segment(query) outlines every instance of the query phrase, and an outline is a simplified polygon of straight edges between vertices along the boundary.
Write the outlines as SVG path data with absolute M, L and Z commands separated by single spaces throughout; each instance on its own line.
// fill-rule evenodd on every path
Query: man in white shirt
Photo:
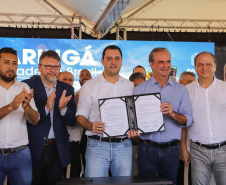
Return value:
M 22 82 L 16 81 L 16 75 L 18 64 L 17 51 L 11 48 L 2 48 L 0 51 L 0 184 L 3 184 L 6 174 L 11 185 L 30 185 L 32 180 L 32 168 L 30 151 L 27 145 L 28 143 L 28 136 L 26 123 L 26 119 L 32 124 L 36 125 L 39 120 L 39 115 L 33 99 L 33 95 L 34 91 L 30 89 L 28 85 Z
M 176 184 L 179 185 L 185 184 L 184 183 L 184 167 L 189 164 L 188 181 L 189 185 L 191 185 L 191 173 L 190 156 L 190 152 L 189 154 L 190 148 L 190 144 L 189 140 L 187 136 L 187 127 L 183 127 L 185 128 L 182 128 L 181 140 L 184 140 L 184 142 L 180 141 L 180 159 L 178 171 Z M 193 72 L 185 71 L 182 73 L 181 74 L 179 79 L 179 83 L 185 86 L 195 81 L 195 75 Z M 183 143 L 185 143 L 188 142 L 187 145 L 189 146 L 183 146 Z M 189 150 L 188 152 L 187 148 L 189 148 Z
M 203 52 L 198 54 L 195 58 L 194 63 L 195 69 L 198 76 L 198 80 L 186 86 L 187 90 L 188 90 L 192 106 L 192 110 L 193 122 L 190 127 L 188 132 L 188 136 L 191 141 L 191 160 L 192 182 L 193 185 L 206 185 L 210 183 L 211 176 L 213 172 L 217 185 L 226 185 L 226 127 L 225 123 L 226 117 L 226 83 L 222 81 L 217 79 L 214 75 L 216 68 L 216 60 L 213 54 L 207 52 Z
M 83 129 L 83 131 L 80 143 L 80 151 L 82 162 L 82 166 L 83 172 L 82 176 L 84 176 L 85 166 L 86 165 L 85 156 L 87 144 L 87 136 L 85 135 L 85 131 L 87 130 Z M 87 69 L 82 69 L 79 75 L 79 82 L 81 86 L 82 87 L 85 82 L 93 78 L 92 77 L 92 76 L 89 70 Z M 80 90 L 81 90 L 80 88 L 77 92 L 76 90 L 75 96 L 75 100 L 76 106 L 77 106 L 79 98 Z
M 71 161 L 70 174 L 70 178 L 76 177 L 80 177 L 81 170 L 81 166 L 80 149 L 80 142 L 82 134 L 82 129 L 77 123 L 75 126 L 71 127 L 72 126 L 67 126 L 67 128 L 69 135 L 70 146 L 71 156 Z M 71 72 L 66 71 L 59 73 L 59 81 L 61 81 L 73 86 L 74 78 L 74 77 Z
M 114 45 L 110 45 L 105 48 L 103 52 L 101 61 L 104 66 L 104 72 L 99 76 L 93 79 L 88 81 L 82 86 L 79 99 L 77 112 L 76 114 L 78 123 L 87 130 L 86 134 L 88 137 L 86 153 L 86 160 L 85 177 L 106 177 L 110 168 L 112 176 L 130 176 L 132 169 L 132 145 L 131 140 L 126 137 L 119 137 L 103 138 L 102 135 L 105 128 L 105 123 L 100 121 L 100 114 L 99 110 L 98 99 L 102 98 L 106 98 L 132 95 L 134 88 L 133 83 L 125 79 L 119 75 L 122 63 L 122 53 L 120 48 Z M 128 137 L 132 136 L 137 135 L 137 132 L 130 131 Z

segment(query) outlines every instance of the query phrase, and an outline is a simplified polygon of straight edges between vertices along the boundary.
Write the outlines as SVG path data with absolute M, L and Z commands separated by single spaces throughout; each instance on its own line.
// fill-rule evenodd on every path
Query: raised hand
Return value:
M 17 95 L 9 105 L 9 106 L 11 109 L 12 110 L 16 110 L 25 99 L 25 97 L 26 97 L 28 93 L 25 88 L 23 88 L 20 94 Z
M 65 94 L 66 96 L 66 90 L 64 90 L 61 97 L 59 101 L 59 109 L 62 111 L 66 109 L 67 105 L 70 100 L 72 96 L 72 95 L 66 97 Z
M 26 95 L 24 101 L 22 103 L 22 107 L 25 109 L 29 107 L 31 99 L 32 99 L 34 92 L 34 91 L 35 90 L 31 89 L 30 93 Z M 24 87 L 23 89 L 25 90 Z
M 48 111 L 51 111 L 53 107 L 55 98 L 56 96 L 56 88 L 49 96 L 47 100 L 46 107 Z

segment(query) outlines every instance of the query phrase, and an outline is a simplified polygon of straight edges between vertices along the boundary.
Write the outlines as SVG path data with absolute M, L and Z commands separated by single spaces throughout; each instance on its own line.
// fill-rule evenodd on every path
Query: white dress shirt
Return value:
M 22 103 L 18 108 L 7 115 L 0 120 L 0 148 L 12 148 L 17 147 L 23 145 L 27 145 L 28 143 L 28 136 L 27 132 L 26 119 L 25 115 L 24 110 L 22 107 Z M 7 90 L 0 85 L 0 108 L 1 108 L 11 103 L 17 94 L 18 95 L 22 90 L 24 86 L 27 91 L 28 91 L 29 94 L 30 90 L 29 86 L 25 83 L 15 80 L 14 84 Z M 31 107 L 36 111 L 37 111 L 37 109 L 33 98 L 32 97 L 30 104 Z
M 129 96 L 133 94 L 134 88 L 134 84 L 128 80 L 120 76 L 118 81 L 114 84 L 107 82 L 102 73 L 101 75 L 97 77 L 86 82 L 82 87 L 80 92 L 78 105 L 77 108 L 76 116 L 81 115 L 82 115 L 86 118 L 91 122 L 98 121 L 100 121 L 100 113 L 99 108 L 98 99 L 115 97 L 122 96 Z M 89 136 L 93 135 L 97 135 L 97 133 L 93 133 L 92 131 L 87 130 L 85 134 Z M 98 135 L 101 136 L 101 134 Z
M 193 122 L 190 127 L 188 133 L 188 137 L 194 142 L 198 142 L 204 144 L 209 144 L 218 143 L 226 140 L 226 83 L 214 77 L 213 83 L 206 89 L 199 84 L 198 80 L 186 86 L 187 90 L 188 90 L 192 106 L 192 110 Z
M 68 126 L 67 125 L 68 132 L 70 136 L 69 137 L 70 142 L 76 141 L 75 142 L 82 140 L 81 139 L 83 130 L 76 122 L 76 125 L 72 127 Z M 76 91 L 75 94 L 80 92 L 78 91 Z

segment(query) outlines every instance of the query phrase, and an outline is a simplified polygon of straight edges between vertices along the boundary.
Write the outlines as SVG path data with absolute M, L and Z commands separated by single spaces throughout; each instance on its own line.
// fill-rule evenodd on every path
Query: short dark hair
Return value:
M 206 51 L 202 51 L 204 52 L 201 52 L 195 56 L 194 61 L 194 66 L 196 66 L 197 60 L 198 57 L 203 54 L 207 54 L 211 55 L 214 61 L 214 63 L 216 63 L 216 59 L 214 55 L 211 53 Z
M 0 57 L 1 59 L 1 54 L 4 53 L 9 53 L 17 56 L 17 51 L 12 48 L 8 47 L 4 47 L 0 49 Z
M 118 46 L 114 45 L 110 45 L 108 46 L 103 50 L 102 55 L 103 60 L 106 52 L 106 50 L 110 49 L 113 50 L 118 50 L 120 52 L 121 56 L 122 59 L 122 52 L 120 48 Z
M 146 74 L 146 71 L 144 67 L 140 65 L 137 65 L 137 66 L 133 68 L 133 72 L 134 74 L 134 69 L 140 67 L 138 68 L 143 68 L 145 71 Z
M 193 72 L 185 71 L 182 73 L 181 73 L 180 77 L 180 81 L 182 79 L 187 75 L 189 75 L 193 77 L 197 77 L 196 76 Z
M 141 73 L 138 72 L 136 73 L 131 74 L 130 78 L 129 76 L 129 80 L 133 82 L 134 81 L 137 79 L 141 79 L 140 78 L 144 80 L 145 82 L 145 76 Z
M 41 62 L 44 57 L 48 57 L 53 58 L 59 61 L 60 63 L 61 61 L 60 57 L 56 51 L 50 50 L 46 50 L 48 51 L 43 51 L 39 59 L 39 64 L 41 64 Z
M 154 63 L 155 59 L 155 56 L 157 52 L 161 52 L 165 51 L 169 52 L 170 56 L 171 56 L 171 55 L 168 49 L 161 47 L 157 47 L 159 48 L 154 48 L 149 55 L 149 64 L 150 62 Z

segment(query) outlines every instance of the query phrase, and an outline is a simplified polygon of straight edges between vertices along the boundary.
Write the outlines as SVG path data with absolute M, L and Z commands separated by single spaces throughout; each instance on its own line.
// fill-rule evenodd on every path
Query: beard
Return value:
M 50 83 L 55 83 L 57 81 L 57 77 L 53 78 L 49 78 L 48 76 L 44 78 L 46 79 L 45 80 L 49 82 Z
M 79 79 L 80 86 L 84 85 L 83 84 Z
M 56 74 L 55 77 L 49 77 L 48 73 L 45 77 L 44 75 L 43 77 L 47 82 L 51 83 L 55 83 L 56 82 L 58 78 Z
M 82 86 L 85 82 L 89 80 L 90 79 L 85 78 L 84 79 L 83 78 L 81 82 L 81 80 L 79 80 L 80 85 Z M 83 83 L 82 81 L 85 80 L 87 80 Z
M 15 79 L 17 75 L 13 72 L 14 74 L 15 75 L 11 76 L 8 77 L 0 71 L 0 75 L 1 79 L 5 81 L 6 82 L 11 82 Z

